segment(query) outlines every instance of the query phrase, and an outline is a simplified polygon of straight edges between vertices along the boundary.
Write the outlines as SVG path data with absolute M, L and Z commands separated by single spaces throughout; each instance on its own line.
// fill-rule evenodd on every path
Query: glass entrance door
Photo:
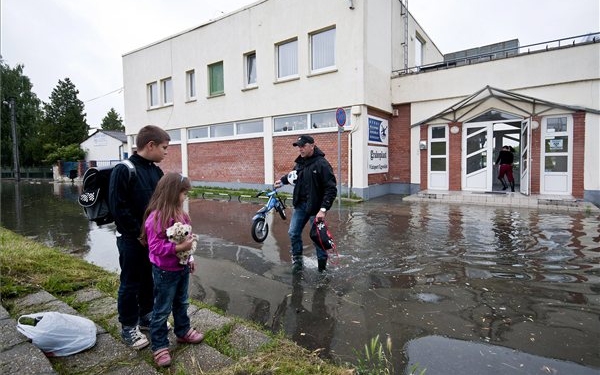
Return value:
M 463 189 L 473 191 L 484 191 L 491 190 L 492 183 L 491 179 L 492 173 L 491 169 L 493 162 L 492 146 L 490 141 L 492 138 L 492 129 L 493 127 L 491 123 L 475 124 L 465 124 L 464 130 L 463 145 L 464 154 L 463 159 Z

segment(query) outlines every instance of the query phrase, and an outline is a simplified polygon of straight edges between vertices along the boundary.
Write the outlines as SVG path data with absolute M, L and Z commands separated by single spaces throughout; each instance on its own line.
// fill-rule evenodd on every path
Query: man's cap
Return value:
M 311 136 L 307 135 L 303 135 L 299 137 L 298 138 L 293 144 L 293 146 L 303 146 L 308 143 L 310 144 L 314 144 L 314 140 Z

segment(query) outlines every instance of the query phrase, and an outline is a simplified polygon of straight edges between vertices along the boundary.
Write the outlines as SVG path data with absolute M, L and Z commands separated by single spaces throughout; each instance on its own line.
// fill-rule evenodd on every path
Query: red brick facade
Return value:
M 263 143 L 262 139 L 244 139 L 242 140 L 235 140 L 218 142 L 192 143 L 188 144 L 188 169 L 189 177 L 194 181 L 220 182 L 231 183 L 239 182 L 244 183 L 253 183 L 264 184 L 264 162 Z
M 392 116 L 389 122 L 390 131 L 389 132 L 389 175 L 388 182 L 395 183 L 403 183 L 410 184 L 411 172 L 411 134 L 410 121 L 411 109 L 410 104 L 404 104 L 393 107 L 398 116 Z
M 170 144 L 167 150 L 168 152 L 164 160 L 158 166 L 165 172 L 176 172 L 181 173 L 182 171 L 181 145 L 174 145 Z
M 536 129 L 531 129 L 531 135 L 530 160 L 529 172 L 530 176 L 530 194 L 540 194 L 540 171 L 541 163 L 540 159 L 541 155 L 541 125 Z M 541 124 L 541 117 L 534 117 L 533 120 L 540 124 Z
M 450 123 L 448 126 L 448 150 L 447 148 L 448 156 L 449 190 L 453 190 L 458 191 L 462 190 L 462 123 Z M 455 125 L 459 130 L 455 135 L 450 131 Z
M 315 141 L 315 145 L 321 149 L 325 154 L 325 158 L 328 160 L 332 167 L 338 183 L 341 181 L 342 185 L 348 186 L 348 136 L 349 132 L 345 131 L 341 134 L 341 178 L 338 174 L 338 132 L 311 134 Z M 283 175 L 288 173 L 294 166 L 294 161 L 299 154 L 296 148 L 292 145 L 298 137 L 298 134 L 293 136 L 279 136 L 273 138 L 273 160 L 274 180 L 278 179 Z
M 583 199 L 584 195 L 584 165 L 585 143 L 585 112 L 580 111 L 573 114 L 573 146 L 572 155 L 573 159 L 572 182 L 572 195 L 574 198 Z

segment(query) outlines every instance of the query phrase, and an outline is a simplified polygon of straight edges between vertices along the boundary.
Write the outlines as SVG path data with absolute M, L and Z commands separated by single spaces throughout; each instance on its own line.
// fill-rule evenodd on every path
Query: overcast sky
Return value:
M 0 51 L 5 63 L 12 67 L 19 63 L 25 65 L 24 74 L 28 76 L 39 99 L 46 102 L 59 81 L 69 77 L 79 91 L 79 99 L 84 102 L 88 125 L 98 127 L 111 106 L 123 117 L 122 70 L 122 54 L 198 25 L 255 1 L 251 0 L 1 0 L 1 30 Z M 598 0 L 436 0 L 409 0 L 407 7 L 442 53 L 446 53 L 517 38 L 524 45 L 600 31 L 600 12 Z M 354 0 L 357 8 L 362 2 L 375 0 Z M 322 0 L 346 2 L 348 0 Z

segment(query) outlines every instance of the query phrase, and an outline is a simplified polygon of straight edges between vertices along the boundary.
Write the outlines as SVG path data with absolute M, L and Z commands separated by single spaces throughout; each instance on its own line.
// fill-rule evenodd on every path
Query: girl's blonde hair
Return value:
M 170 172 L 164 175 L 159 181 L 147 207 L 142 224 L 142 232 L 140 238 L 146 244 L 146 231 L 144 223 L 152 211 L 157 211 L 155 224 L 157 232 L 163 232 L 175 222 L 189 222 L 189 215 L 185 212 L 180 204 L 179 198 L 181 193 L 191 191 L 191 184 L 189 179 L 178 173 Z

